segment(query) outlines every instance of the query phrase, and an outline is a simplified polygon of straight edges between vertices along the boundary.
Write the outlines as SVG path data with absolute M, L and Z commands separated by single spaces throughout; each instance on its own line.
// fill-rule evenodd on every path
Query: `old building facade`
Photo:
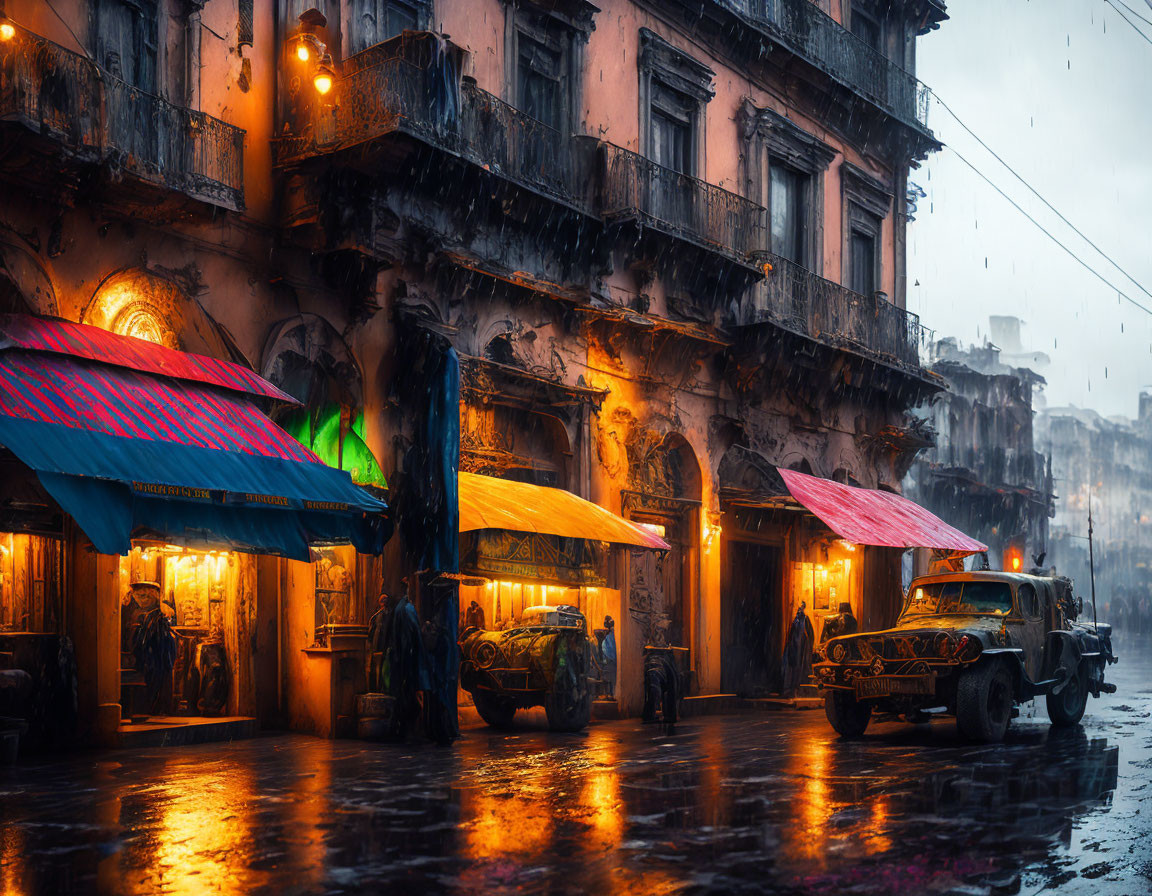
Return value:
M 929 368 L 947 382 L 947 390 L 916 412 L 925 423 L 924 435 L 935 443 L 920 453 L 905 481 L 905 494 L 947 521 L 988 545 L 990 566 L 1007 570 L 1032 568 L 1034 559 L 1049 549 L 1049 520 L 1055 511 L 1051 462 L 1034 435 L 1034 397 L 1044 385 L 1044 378 L 1031 369 L 1009 365 L 1001 360 L 1001 349 L 992 343 L 962 349 L 955 339 L 945 339 L 933 344 Z
M 686 647 L 693 694 L 774 690 L 788 624 L 802 601 L 815 622 L 847 600 L 865 625 L 884 622 L 898 598 L 898 554 L 843 543 L 786 495 L 776 467 L 895 492 L 921 443 L 906 414 L 941 387 L 918 360 L 919 321 L 904 309 L 908 170 L 936 147 L 915 71 L 916 40 L 946 17 L 940 0 L 718 0 L 709 3 L 624 0 L 97 0 L 54 3 L 8 0 L 3 9 L 16 31 L 0 48 L 5 197 L 0 206 L 0 302 L 5 310 L 64 317 L 253 367 L 306 403 L 309 417 L 284 423 L 319 452 L 326 421 L 341 434 L 334 460 L 367 482 L 387 483 L 399 526 L 378 570 L 361 561 L 349 622 L 366 622 L 378 581 L 393 589 L 412 568 L 423 495 L 413 452 L 428 440 L 427 371 L 452 348 L 460 363 L 460 469 L 567 489 L 662 535 L 671 550 L 586 552 L 554 538 L 514 539 L 463 533 L 461 603 L 479 600 L 491 624 L 502 625 L 528 602 L 578 602 L 595 626 L 612 615 L 620 644 L 619 711 L 639 710 L 641 649 L 654 640 Z M 292 690 L 317 674 L 309 647 L 318 621 L 311 603 L 283 604 L 283 592 L 323 590 L 311 565 L 265 557 L 252 563 L 252 628 L 233 634 L 275 657 L 250 667 L 266 699 L 234 711 L 316 728 Z M 114 672 L 87 699 L 92 706 L 117 702 Z
M 1059 497 L 1052 522 L 1052 560 L 1062 572 L 1075 578 L 1083 594 L 1089 594 L 1088 512 L 1092 513 L 1096 591 L 1100 610 L 1122 625 L 1147 627 L 1152 610 L 1152 512 L 1148 511 L 1152 497 L 1152 394 L 1140 393 L 1138 418 L 1105 418 L 1092 410 L 1073 407 L 1050 407 L 1037 420 L 1037 442 L 1051 453 L 1053 477 Z

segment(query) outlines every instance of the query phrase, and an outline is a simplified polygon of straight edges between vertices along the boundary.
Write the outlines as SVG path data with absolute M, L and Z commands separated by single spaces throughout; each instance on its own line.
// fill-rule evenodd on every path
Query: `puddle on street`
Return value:
M 859 743 L 837 739 L 820 712 L 772 713 L 691 719 L 671 730 L 630 721 L 594 725 L 578 736 L 526 729 L 506 735 L 475 728 L 451 749 L 384 746 L 283 735 L 214 746 L 52 758 L 0 772 L 2 894 L 88 892 L 197 894 L 274 890 L 286 893 L 403 889 L 415 892 L 730 891 L 883 893 L 935 889 L 1091 882 L 1099 893 L 1126 892 L 1148 851 L 1131 832 L 1150 789 L 1143 779 L 1152 760 L 1151 694 L 1136 689 L 1152 663 L 1125 650 L 1115 672 L 1120 694 L 1091 704 L 1083 728 L 1051 730 L 1041 712 L 1015 722 L 1003 747 L 961 744 L 947 719 L 923 727 L 881 722 Z

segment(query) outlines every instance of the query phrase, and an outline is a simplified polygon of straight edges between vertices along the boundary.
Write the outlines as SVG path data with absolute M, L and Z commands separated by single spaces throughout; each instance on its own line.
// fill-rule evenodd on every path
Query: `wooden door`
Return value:
M 721 671 L 722 687 L 725 692 L 746 695 L 764 694 L 778 688 L 779 644 L 782 637 L 782 548 L 755 542 L 727 541 L 725 545 L 721 597 Z

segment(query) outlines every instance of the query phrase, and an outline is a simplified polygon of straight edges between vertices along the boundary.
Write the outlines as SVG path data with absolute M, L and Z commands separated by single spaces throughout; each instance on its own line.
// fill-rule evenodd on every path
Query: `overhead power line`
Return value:
M 957 122 L 962 128 L 999 162 L 1022 184 L 1065 224 L 1130 281 L 1145 295 L 1152 300 L 1152 293 L 1098 245 L 1056 208 L 1049 201 L 966 124 L 948 105 L 943 99 L 930 90 L 932 96 Z
M 979 177 L 1001 196 L 1006 200 L 1052 241 L 1062 249 L 1075 261 L 1112 290 L 1119 296 L 1147 314 L 1152 315 L 1152 308 L 1140 303 L 1119 289 L 1048 230 L 1005 192 L 993 182 L 965 157 L 949 145 L 947 148 Z
M 1143 39 L 1150 44 L 1152 44 L 1152 37 L 1150 37 L 1110 0 L 1105 0 L 1106 3 L 1113 8 L 1122 19 Z M 1133 11 L 1130 7 L 1122 4 L 1127 11 L 1138 18 L 1152 25 L 1149 21 Z
M 1139 13 L 1130 6 L 1123 0 L 1115 0 L 1136 18 L 1151 26 L 1152 26 L 1152 20 L 1150 20 Z M 1115 8 L 1111 0 L 1105 0 L 1111 5 Z

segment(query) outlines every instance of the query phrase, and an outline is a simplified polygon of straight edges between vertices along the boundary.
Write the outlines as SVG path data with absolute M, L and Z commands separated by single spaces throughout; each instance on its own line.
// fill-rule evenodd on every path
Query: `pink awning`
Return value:
M 911 501 L 893 493 L 850 486 L 789 470 L 778 470 L 793 497 L 843 539 L 858 544 L 905 548 L 923 547 L 969 554 L 988 550 L 987 546 L 947 524 L 930 512 Z

